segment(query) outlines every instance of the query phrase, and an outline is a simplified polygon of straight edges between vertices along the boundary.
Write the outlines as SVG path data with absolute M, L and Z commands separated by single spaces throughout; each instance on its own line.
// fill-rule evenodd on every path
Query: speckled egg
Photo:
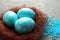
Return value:
M 35 26 L 35 21 L 33 19 L 26 17 L 21 17 L 23 18 L 19 18 L 15 23 L 15 28 L 16 32 L 21 33 L 27 33 L 33 30 Z
M 28 17 L 34 19 L 35 17 L 35 13 L 32 9 L 28 8 L 22 8 L 18 10 L 17 14 L 19 18 L 24 17 Z
M 8 11 L 4 13 L 3 17 L 3 21 L 7 26 L 11 26 L 12 27 L 18 18 L 15 12 L 11 11 Z

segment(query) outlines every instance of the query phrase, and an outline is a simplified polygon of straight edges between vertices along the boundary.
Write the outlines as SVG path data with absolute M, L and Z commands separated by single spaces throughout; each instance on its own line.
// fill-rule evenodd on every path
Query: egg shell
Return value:
M 35 17 L 35 13 L 32 9 L 28 8 L 22 8 L 18 10 L 17 14 L 19 18 L 24 17 L 28 17 L 34 19 Z
M 16 21 L 15 26 L 15 28 L 16 32 L 21 33 L 27 33 L 33 30 L 35 26 L 35 21 L 32 19 L 27 17 L 23 17 L 21 18 L 20 18 Z
M 3 17 L 3 21 L 7 26 L 11 26 L 12 27 L 18 18 L 15 12 L 11 11 L 8 11 L 4 13 Z

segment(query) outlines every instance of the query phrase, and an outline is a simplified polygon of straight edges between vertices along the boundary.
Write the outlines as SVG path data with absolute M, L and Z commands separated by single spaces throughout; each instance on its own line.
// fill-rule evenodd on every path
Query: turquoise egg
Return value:
M 15 12 L 11 11 L 8 11 L 4 13 L 3 18 L 3 22 L 8 26 L 13 26 L 16 21 L 18 18 Z
M 16 31 L 16 32 L 21 33 L 27 33 L 33 30 L 35 26 L 35 21 L 33 19 L 26 17 L 21 17 L 23 18 L 19 18 L 15 23 L 15 27 L 14 27 Z
M 34 19 L 35 17 L 35 13 L 32 9 L 28 8 L 22 8 L 18 10 L 17 14 L 19 18 L 24 17 L 28 17 Z

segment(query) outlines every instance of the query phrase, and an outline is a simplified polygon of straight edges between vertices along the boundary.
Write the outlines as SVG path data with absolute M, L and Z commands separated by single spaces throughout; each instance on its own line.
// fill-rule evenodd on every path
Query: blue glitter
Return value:
M 54 20 L 53 17 L 48 17 L 47 20 L 47 22 L 44 29 L 44 32 L 43 36 L 45 37 L 51 34 L 52 38 L 52 40 L 56 40 L 56 38 L 60 37 L 60 36 L 57 35 L 60 35 L 60 20 Z

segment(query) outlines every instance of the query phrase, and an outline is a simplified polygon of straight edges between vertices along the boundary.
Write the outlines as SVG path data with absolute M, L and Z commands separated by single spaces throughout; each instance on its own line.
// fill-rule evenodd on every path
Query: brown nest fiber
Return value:
M 32 32 L 25 34 L 18 34 L 13 30 L 15 29 L 11 29 L 5 26 L 2 19 L 3 15 L 3 13 L 0 14 L 0 35 L 4 37 L 5 38 L 7 39 L 5 40 L 37 40 L 38 38 L 43 32 L 44 25 L 46 21 L 46 18 L 43 12 L 42 12 L 36 8 L 34 7 L 27 7 L 33 9 L 35 11 L 36 15 L 35 19 L 34 19 L 36 23 L 35 28 Z M 15 7 L 9 10 L 16 12 L 21 8 L 25 7 L 27 6 L 21 6 L 19 7 Z

